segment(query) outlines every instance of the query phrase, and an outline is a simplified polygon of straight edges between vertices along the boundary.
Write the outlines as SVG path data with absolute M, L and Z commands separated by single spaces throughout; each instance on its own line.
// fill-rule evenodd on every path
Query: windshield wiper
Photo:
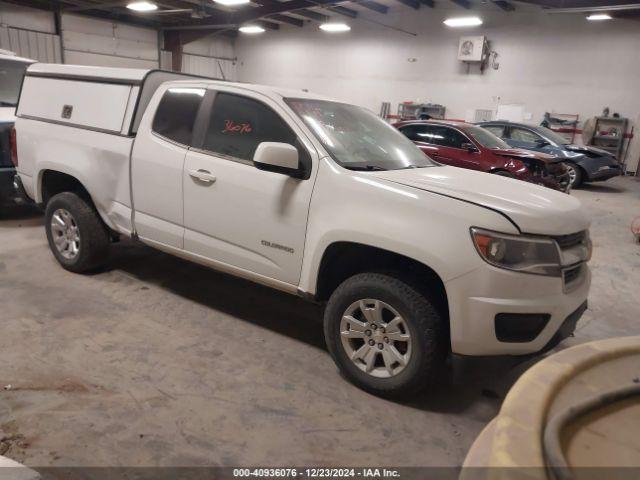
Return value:
M 388 169 L 375 165 L 366 165 L 362 166 L 345 166 L 344 168 L 351 170 L 358 171 L 385 171 Z

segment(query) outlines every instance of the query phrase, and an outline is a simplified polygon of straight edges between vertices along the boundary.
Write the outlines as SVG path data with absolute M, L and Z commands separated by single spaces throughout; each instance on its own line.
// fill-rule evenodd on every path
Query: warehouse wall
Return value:
M 76 15 L 64 14 L 61 23 L 65 62 L 71 64 L 140 68 L 158 68 L 158 38 L 155 30 Z
M 237 80 L 237 67 L 235 59 L 235 52 L 233 40 L 225 37 L 215 36 L 209 36 L 184 46 L 182 68 L 183 72 L 229 80 Z
M 61 19 L 62 41 L 55 34 L 54 14 L 50 12 L 22 7 L 11 4 L 0 3 L 0 48 L 14 51 L 20 55 L 42 61 L 53 62 L 61 62 L 63 54 L 65 63 L 75 64 L 143 68 L 158 68 L 158 42 L 156 30 L 70 14 L 63 14 Z
M 0 3 L 0 49 L 12 51 L 21 56 L 45 62 L 58 63 L 62 60 L 59 36 L 55 35 L 55 27 L 52 15 L 47 12 L 34 10 L 16 6 L 10 7 Z
M 532 121 L 539 122 L 544 112 L 577 113 L 584 119 L 601 113 L 604 106 L 634 120 L 640 113 L 640 23 L 632 21 L 587 22 L 583 15 L 551 15 L 538 12 L 525 13 L 520 4 L 514 13 L 501 12 L 494 8 L 481 13 L 486 23 L 479 28 L 451 29 L 441 24 L 445 17 L 469 15 L 469 11 L 459 9 L 422 8 L 416 11 L 401 6 L 392 8 L 386 16 L 363 12 L 362 15 L 418 34 L 413 36 L 358 19 L 349 21 L 353 31 L 340 34 L 327 34 L 318 30 L 317 24 L 309 24 L 302 28 L 286 27 L 254 37 L 241 35 L 236 44 L 239 61 L 239 79 L 313 91 L 362 105 L 378 112 L 382 101 L 390 101 L 394 113 L 398 103 L 406 100 L 427 101 L 444 104 L 449 118 L 467 118 L 473 109 L 496 109 L 498 104 L 523 104 Z M 459 36 L 486 35 L 498 53 L 499 70 L 488 69 L 482 76 L 474 67 L 468 74 L 464 65 L 456 59 Z

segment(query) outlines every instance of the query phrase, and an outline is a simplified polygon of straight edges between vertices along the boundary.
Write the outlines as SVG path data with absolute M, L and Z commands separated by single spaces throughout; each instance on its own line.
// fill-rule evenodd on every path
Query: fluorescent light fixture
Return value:
M 478 17 L 459 17 L 455 18 L 451 18 L 444 20 L 444 24 L 450 27 L 460 27 L 475 26 L 482 25 L 483 21 Z
M 141 0 L 143 1 L 134 1 L 127 4 L 128 9 L 140 12 L 148 12 L 157 10 L 158 6 L 154 3 L 149 1 Z
M 215 3 L 226 6 L 234 6 L 239 5 L 246 4 L 250 3 L 250 0 L 213 0 Z
M 264 33 L 265 29 L 262 27 L 258 25 L 246 25 L 241 27 L 240 26 L 239 31 L 246 34 L 255 34 Z
M 352 28 L 348 25 L 343 23 L 323 23 L 325 24 L 321 24 L 319 28 L 324 31 L 329 32 L 344 32 L 352 30 L 350 29 Z
M 600 13 L 596 14 L 591 14 L 585 18 L 590 21 L 594 21 L 611 20 L 612 18 L 609 14 L 603 13 Z

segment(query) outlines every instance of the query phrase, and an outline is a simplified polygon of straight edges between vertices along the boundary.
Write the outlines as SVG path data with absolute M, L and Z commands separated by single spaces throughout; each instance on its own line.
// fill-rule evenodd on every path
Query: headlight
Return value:
M 482 258 L 490 264 L 500 268 L 526 273 L 561 277 L 561 264 L 560 253 L 556 243 L 550 239 L 528 236 L 503 234 L 473 227 L 470 232 L 476 248 Z

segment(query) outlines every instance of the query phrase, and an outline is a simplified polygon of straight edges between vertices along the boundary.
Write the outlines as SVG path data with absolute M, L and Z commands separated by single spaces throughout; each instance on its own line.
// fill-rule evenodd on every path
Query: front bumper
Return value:
M 569 284 L 565 285 L 563 279 L 559 278 L 513 272 L 487 265 L 445 283 L 449 303 L 451 348 L 455 354 L 478 356 L 493 355 L 525 355 L 541 351 L 550 345 L 563 339 L 569 326 L 561 327 L 574 312 L 578 319 L 584 310 L 579 311 L 587 299 L 591 278 L 588 266 L 583 264 L 580 275 Z M 539 330 L 529 337 L 511 338 L 503 334 L 499 340 L 497 330 L 497 318 L 514 322 L 525 321 L 536 316 L 544 317 Z
M 622 171 L 619 165 L 606 165 L 598 168 L 597 170 L 589 172 L 589 181 L 603 181 L 621 175 Z

